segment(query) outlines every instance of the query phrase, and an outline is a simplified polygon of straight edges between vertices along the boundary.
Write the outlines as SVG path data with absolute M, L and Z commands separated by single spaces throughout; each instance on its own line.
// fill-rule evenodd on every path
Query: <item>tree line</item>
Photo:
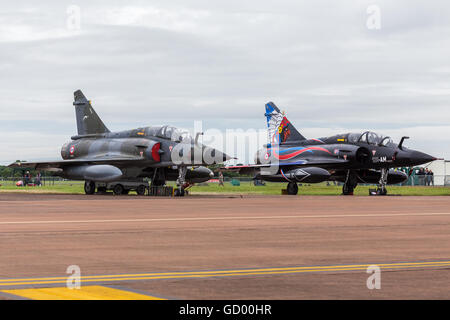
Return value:
M 23 177 L 26 171 L 29 171 L 32 177 L 36 176 L 37 172 L 36 170 L 33 170 L 25 168 L 21 169 L 15 168 L 10 168 L 6 166 L 1 166 L 0 164 L 0 177 L 4 178 L 15 177 L 20 178 L 18 177 Z M 41 171 L 41 175 L 44 176 L 48 176 L 52 174 L 50 173 Z

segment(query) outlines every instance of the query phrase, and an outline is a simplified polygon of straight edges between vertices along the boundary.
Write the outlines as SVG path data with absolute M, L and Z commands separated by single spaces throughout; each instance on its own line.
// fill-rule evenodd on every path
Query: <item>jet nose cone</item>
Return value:
M 412 151 L 410 156 L 410 160 L 412 165 L 417 165 L 424 164 L 438 159 L 434 157 L 425 153 L 417 151 Z
M 224 153 L 223 154 L 223 161 L 225 162 L 229 160 L 236 159 L 237 159 L 236 157 L 232 157 Z

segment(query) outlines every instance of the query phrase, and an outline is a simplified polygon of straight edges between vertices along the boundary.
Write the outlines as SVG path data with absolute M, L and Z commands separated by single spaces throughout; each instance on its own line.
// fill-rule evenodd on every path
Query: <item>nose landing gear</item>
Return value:
M 388 173 L 388 169 L 384 168 L 382 168 L 381 171 L 381 176 L 379 182 L 378 189 L 377 187 L 376 194 L 379 195 L 387 195 L 387 189 L 386 189 Z
M 186 183 L 185 176 L 186 178 L 187 168 L 186 166 L 179 166 L 178 169 L 178 174 L 179 172 L 178 178 L 176 182 L 177 186 L 177 188 L 174 192 L 174 195 L 177 196 L 181 196 L 181 197 L 185 195 L 185 189 L 184 187 Z

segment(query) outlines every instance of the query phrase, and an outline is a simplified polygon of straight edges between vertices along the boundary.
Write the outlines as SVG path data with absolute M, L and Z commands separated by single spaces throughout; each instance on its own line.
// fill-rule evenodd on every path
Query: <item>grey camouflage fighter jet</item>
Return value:
M 112 132 L 106 127 L 82 92 L 79 90 L 74 93 L 74 102 L 78 131 L 78 135 L 71 137 L 71 141 L 63 145 L 61 151 L 62 160 L 46 162 L 34 162 L 12 163 L 10 167 L 24 167 L 55 172 L 59 176 L 69 179 L 86 181 L 84 189 L 86 194 L 94 194 L 98 183 L 116 182 L 113 189 L 115 194 L 122 194 L 127 192 L 122 182 L 137 181 L 143 181 L 143 178 L 150 178 L 153 186 L 163 186 L 169 180 L 175 180 L 178 185 L 174 195 L 183 196 L 185 188 L 195 183 L 205 182 L 213 176 L 213 172 L 204 166 L 216 163 L 221 163 L 232 158 L 217 150 L 198 143 L 199 132 L 194 142 L 189 133 L 168 125 L 162 126 L 153 126 L 118 132 Z M 145 194 L 146 186 L 141 184 L 136 190 L 138 194 Z
M 436 158 L 424 153 L 406 148 L 402 143 L 409 137 L 403 137 L 398 144 L 394 143 L 390 137 L 381 135 L 368 131 L 361 133 L 348 133 L 316 139 L 308 139 L 302 136 L 272 101 L 265 105 L 265 113 L 268 129 L 268 144 L 256 153 L 255 165 L 237 166 L 229 166 L 224 169 L 238 171 L 242 174 L 254 174 L 254 179 L 277 182 L 287 182 L 287 193 L 293 195 L 298 193 L 298 183 L 316 183 L 324 181 L 338 181 L 343 183 L 343 195 L 351 195 L 359 183 L 378 184 L 376 194 L 383 195 L 387 194 L 386 185 L 401 183 L 408 178 L 408 174 L 392 169 L 400 167 L 411 167 L 437 160 Z

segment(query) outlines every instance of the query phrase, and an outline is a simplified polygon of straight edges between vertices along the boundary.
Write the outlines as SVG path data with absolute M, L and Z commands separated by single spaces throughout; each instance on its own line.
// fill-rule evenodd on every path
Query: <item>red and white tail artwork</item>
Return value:
M 281 144 L 293 141 L 299 141 L 306 140 L 306 138 L 300 134 L 294 126 L 290 122 L 286 117 L 278 108 L 273 102 L 268 102 L 265 106 L 266 113 L 265 114 L 267 120 L 268 132 L 268 144 L 271 145 L 277 144 Z

